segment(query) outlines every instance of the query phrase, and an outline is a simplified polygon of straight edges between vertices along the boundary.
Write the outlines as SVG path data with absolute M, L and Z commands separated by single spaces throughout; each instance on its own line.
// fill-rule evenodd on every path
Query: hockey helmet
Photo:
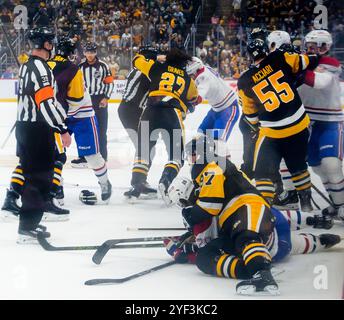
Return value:
M 35 49 L 43 49 L 44 47 L 44 43 L 46 42 L 50 42 L 48 43 L 53 44 L 55 39 L 55 33 L 52 28 L 46 27 L 39 27 L 29 30 L 28 37 L 31 46 Z
M 75 53 L 76 48 L 76 44 L 73 39 L 72 39 L 68 37 L 63 37 L 58 40 L 56 48 L 56 53 L 66 58 Z
M 249 35 L 249 41 L 252 41 L 256 39 L 260 39 L 264 41 L 266 41 L 268 35 L 268 31 L 264 28 L 258 27 L 253 29 Z
M 270 51 L 278 49 L 284 44 L 291 44 L 291 40 L 290 36 L 287 32 L 279 30 L 277 30 L 270 33 L 267 38 L 268 46 Z
M 328 52 L 330 50 L 333 43 L 333 40 L 331 35 L 328 31 L 324 30 L 313 30 L 306 35 L 305 39 L 305 43 L 308 48 L 309 43 L 310 44 L 316 44 L 317 48 L 320 48 L 325 47 Z
M 85 46 L 84 47 L 84 51 L 87 52 L 95 52 L 97 51 L 97 47 L 98 47 L 96 43 L 94 42 L 87 42 Z
M 269 54 L 269 50 L 268 46 L 264 40 L 260 39 L 255 39 L 248 43 L 247 50 L 251 58 L 255 61 L 260 60 L 258 59 L 264 58 Z
M 192 61 L 188 62 L 188 63 L 186 67 L 186 71 L 188 75 L 193 75 L 199 70 L 204 67 L 202 60 L 196 57 L 192 57 Z
M 206 162 L 210 162 L 214 158 L 215 152 L 215 143 L 213 138 L 201 133 L 200 133 L 187 143 L 185 147 L 185 154 L 186 158 L 190 164 L 196 164 L 194 163 L 202 164 Z

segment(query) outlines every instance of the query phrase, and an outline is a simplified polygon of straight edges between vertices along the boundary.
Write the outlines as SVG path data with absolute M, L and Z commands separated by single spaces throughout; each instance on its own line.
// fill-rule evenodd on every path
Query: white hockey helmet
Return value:
M 272 32 L 268 35 L 267 40 L 270 52 L 271 50 L 275 50 L 281 47 L 281 45 L 286 44 L 291 44 L 291 40 L 290 36 L 287 32 L 279 30 L 277 30 Z
M 328 31 L 324 30 L 314 30 L 310 32 L 305 36 L 305 42 L 306 46 L 308 43 L 316 43 L 317 47 L 319 48 L 323 47 L 324 43 L 326 46 L 328 51 L 329 51 L 333 43 L 333 40 L 331 35 Z
M 188 63 L 186 67 L 186 71 L 188 75 L 193 75 L 200 69 L 204 67 L 202 60 L 196 57 L 192 57 L 192 61 L 188 62 Z

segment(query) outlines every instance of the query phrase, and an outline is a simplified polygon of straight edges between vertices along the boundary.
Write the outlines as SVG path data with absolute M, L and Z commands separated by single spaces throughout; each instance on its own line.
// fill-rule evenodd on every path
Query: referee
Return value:
M 19 75 L 18 104 L 16 128 L 17 152 L 24 173 L 25 181 L 22 197 L 22 205 L 19 212 L 19 237 L 16 243 L 29 243 L 36 242 L 37 235 L 40 231 L 46 238 L 50 236 L 45 227 L 39 225 L 43 215 L 46 200 L 50 198 L 51 184 L 54 173 L 55 151 L 55 133 L 60 133 L 64 147 L 68 147 L 71 142 L 71 138 L 64 124 L 66 116 L 65 111 L 55 103 L 54 92 L 54 80 L 51 70 L 46 62 L 50 57 L 55 36 L 54 32 L 46 27 L 41 27 L 30 30 L 29 37 L 32 53 L 27 62 L 20 67 Z
M 113 80 L 114 80 L 108 65 L 104 62 L 98 59 L 97 54 L 97 44 L 88 42 L 84 49 L 86 60 L 79 65 L 83 73 L 85 84 L 91 96 L 92 102 L 99 125 L 99 135 L 100 153 L 106 162 L 108 157 L 107 150 L 107 138 L 108 116 L 108 101 L 110 98 L 114 87 Z M 83 163 L 84 159 L 72 160 L 72 165 L 76 166 Z

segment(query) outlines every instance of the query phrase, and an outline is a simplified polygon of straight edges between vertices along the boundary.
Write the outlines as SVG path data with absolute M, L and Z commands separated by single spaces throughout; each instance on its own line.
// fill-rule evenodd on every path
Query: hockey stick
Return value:
M 1 146 L 1 149 L 3 149 L 7 143 L 7 142 L 12 134 L 16 126 L 16 124 L 15 122 L 8 134 L 6 138 Z
M 139 244 L 134 242 L 146 242 L 150 240 L 143 240 L 148 238 L 134 238 L 132 239 L 114 239 L 111 245 L 111 247 L 107 250 L 121 248 L 121 249 L 136 248 L 150 248 L 163 247 L 162 243 L 145 244 L 145 243 Z M 51 245 L 40 233 L 37 235 L 37 239 L 40 245 L 47 251 L 77 251 L 96 250 L 100 248 L 100 246 L 67 246 L 59 247 Z M 132 243 L 134 244 L 120 245 L 123 243 Z M 162 239 L 160 238 L 157 240 L 151 240 L 152 241 L 158 241 Z
M 181 230 L 182 231 L 187 230 L 184 228 L 165 228 L 161 227 L 153 228 L 148 228 L 132 227 L 127 227 L 127 231 L 159 231 L 177 231 Z
M 97 249 L 92 258 L 92 261 L 96 264 L 100 264 L 107 253 L 112 247 L 118 243 L 118 240 L 114 239 L 111 239 L 106 241 Z M 141 242 L 162 241 L 170 237 L 149 237 L 145 238 L 127 239 L 125 240 L 130 240 L 126 242 Z
M 156 271 L 163 269 L 172 265 L 176 264 L 176 261 L 169 261 L 169 262 L 161 264 L 149 269 L 147 269 L 138 273 L 133 274 L 129 276 L 122 278 L 94 279 L 86 280 L 85 285 L 91 286 L 95 285 L 108 284 L 117 284 L 126 282 L 137 278 Z
M 320 189 L 318 189 L 312 182 L 311 186 L 328 204 L 333 207 L 334 207 L 334 205 L 331 200 L 324 195 L 323 192 L 320 191 Z
M 315 201 L 313 197 L 311 197 L 311 200 L 316 208 L 319 210 L 320 210 L 320 208 L 316 202 Z

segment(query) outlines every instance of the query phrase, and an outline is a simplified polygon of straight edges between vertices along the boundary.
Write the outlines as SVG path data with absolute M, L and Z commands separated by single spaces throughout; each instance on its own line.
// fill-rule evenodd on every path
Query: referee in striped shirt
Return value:
M 99 128 L 99 134 L 100 152 L 106 162 L 108 157 L 107 150 L 107 138 L 108 116 L 108 101 L 110 98 L 114 87 L 113 80 L 114 80 L 108 65 L 104 62 L 98 59 L 97 54 L 97 45 L 94 43 L 87 43 L 84 50 L 86 60 L 79 65 L 83 73 L 85 84 L 91 96 L 93 106 L 98 120 Z
M 32 49 L 32 53 L 27 62 L 20 67 L 19 76 L 17 119 L 16 126 L 17 154 L 19 158 L 25 180 L 22 196 L 22 205 L 19 211 L 19 234 L 18 243 L 25 243 L 36 242 L 37 235 L 40 231 L 45 238 L 50 236 L 45 227 L 39 225 L 44 212 L 45 202 L 50 198 L 51 184 L 54 172 L 55 152 L 55 134 L 60 133 L 64 147 L 68 147 L 71 143 L 71 138 L 64 123 L 66 114 L 62 106 L 56 104 L 54 88 L 54 77 L 46 61 L 50 58 L 55 36 L 54 32 L 45 26 L 29 30 L 29 39 Z

